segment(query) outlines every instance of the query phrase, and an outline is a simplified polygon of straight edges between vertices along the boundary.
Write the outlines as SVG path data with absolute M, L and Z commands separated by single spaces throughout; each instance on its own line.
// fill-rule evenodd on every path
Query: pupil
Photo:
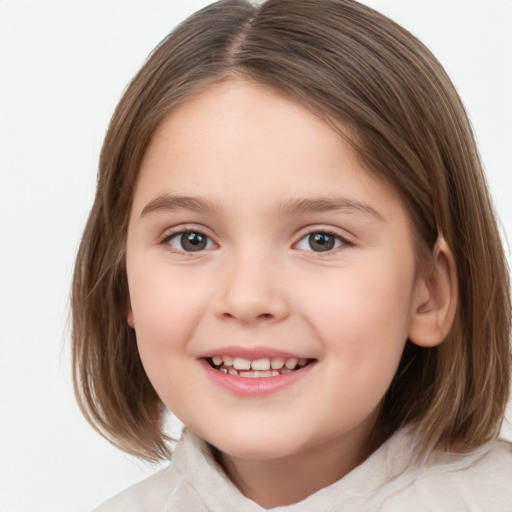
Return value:
M 335 242 L 335 238 L 329 234 L 323 233 L 314 233 L 309 236 L 309 242 L 310 246 L 314 251 L 319 252 L 323 252 L 328 251 L 334 248 Z
M 190 232 L 188 233 L 184 233 L 181 237 L 181 244 L 183 249 L 187 251 L 199 251 L 205 249 L 207 242 L 207 238 L 199 233 Z

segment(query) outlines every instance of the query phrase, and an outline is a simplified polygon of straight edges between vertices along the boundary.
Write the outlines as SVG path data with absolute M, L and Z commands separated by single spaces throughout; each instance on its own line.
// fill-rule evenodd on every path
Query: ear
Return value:
M 458 295 L 458 284 L 455 261 L 452 251 L 441 235 L 434 246 L 433 263 L 423 275 L 418 276 L 414 293 L 412 316 L 410 322 L 408 336 L 409 340 L 417 345 L 425 347 L 433 347 L 443 342 L 452 327 L 457 307 Z
M 126 312 L 127 322 L 130 327 L 134 329 L 135 327 L 134 317 L 130 299 L 128 297 Z

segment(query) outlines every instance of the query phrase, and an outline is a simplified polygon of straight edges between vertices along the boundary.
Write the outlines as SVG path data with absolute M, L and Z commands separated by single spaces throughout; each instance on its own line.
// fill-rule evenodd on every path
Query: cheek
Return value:
M 146 373 L 152 385 L 166 406 L 179 409 L 182 397 L 187 395 L 188 391 L 185 387 L 189 370 L 186 359 L 188 343 L 197 323 L 197 315 L 193 293 L 157 272 L 147 272 L 145 276 L 143 270 L 129 282 L 136 337 L 139 354 Z
M 186 354 L 188 343 L 192 336 L 201 315 L 202 301 L 193 286 L 187 286 L 187 280 L 171 275 L 167 268 L 159 269 L 158 265 L 146 264 L 133 265 L 134 272 L 128 276 L 131 305 L 138 347 L 142 361 L 150 380 L 154 381 L 159 373 L 179 370 L 179 359 Z
M 329 275 L 321 287 L 317 275 L 314 288 L 317 292 L 310 293 L 308 298 L 310 317 L 320 329 L 331 333 L 328 339 L 339 338 L 341 342 L 345 339 L 351 343 L 357 340 L 362 343 L 375 337 L 367 336 L 369 332 L 380 333 L 383 341 L 387 338 L 402 337 L 406 335 L 409 319 L 413 277 L 412 272 L 402 272 L 389 268 L 385 271 L 365 268 L 363 271 L 341 272 L 339 277 Z
M 345 384 L 361 390 L 375 390 L 376 396 L 385 392 L 397 368 L 407 336 L 414 279 L 414 265 L 407 262 L 404 266 L 387 264 L 381 259 L 381 265 L 365 265 L 362 260 L 361 266 L 349 272 L 341 271 L 338 276 L 332 276 L 324 281 L 324 286 L 318 287 L 318 278 L 316 282 L 315 292 L 310 296 L 307 320 L 315 331 L 326 352 L 333 354 L 330 363 L 333 374 L 348 376 Z

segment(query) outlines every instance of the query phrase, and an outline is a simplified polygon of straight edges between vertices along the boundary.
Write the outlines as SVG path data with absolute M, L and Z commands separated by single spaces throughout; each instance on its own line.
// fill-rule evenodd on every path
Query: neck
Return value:
M 246 459 L 234 457 L 221 452 L 216 452 L 216 458 L 232 481 L 244 495 L 264 508 L 270 508 L 289 505 L 303 500 L 315 492 L 332 484 L 339 480 L 365 460 L 376 447 L 371 448 L 366 435 L 364 439 L 359 439 L 357 434 L 349 434 L 340 439 L 332 440 L 286 457 L 270 459 Z

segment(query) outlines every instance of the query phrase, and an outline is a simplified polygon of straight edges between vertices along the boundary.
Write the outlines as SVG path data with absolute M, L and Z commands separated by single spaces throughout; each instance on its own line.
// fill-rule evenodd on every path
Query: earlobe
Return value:
M 412 315 L 408 335 L 409 340 L 418 345 L 425 347 L 433 347 L 443 342 L 452 327 L 457 307 L 458 293 L 458 284 L 455 260 L 452 251 L 441 235 L 437 240 L 434 250 L 433 264 L 425 275 L 419 276 L 416 285 Z
M 135 324 L 134 319 L 133 312 L 130 300 L 128 299 L 127 309 L 126 310 L 127 322 L 130 327 L 134 329 L 135 328 Z

